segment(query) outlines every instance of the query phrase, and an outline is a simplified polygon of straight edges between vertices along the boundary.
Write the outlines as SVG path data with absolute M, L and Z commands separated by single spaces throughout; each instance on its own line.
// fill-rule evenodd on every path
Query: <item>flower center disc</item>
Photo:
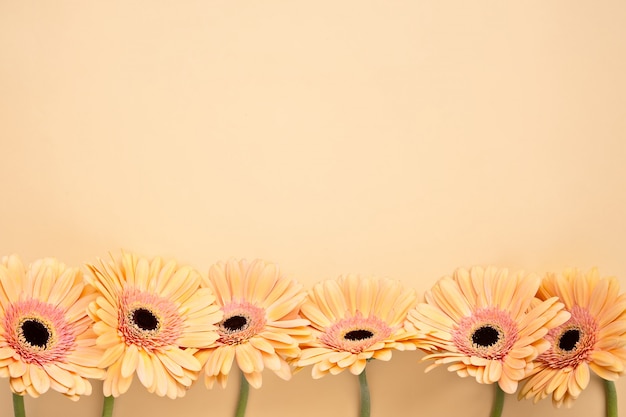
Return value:
M 4 336 L 8 345 L 15 350 L 24 363 L 35 363 L 42 365 L 63 360 L 75 347 L 75 335 L 74 324 L 67 321 L 63 310 L 57 306 L 34 299 L 28 299 L 8 305 L 5 310 L 5 315 L 3 320 Z
M 572 317 L 564 324 L 559 327 L 550 330 L 545 337 L 551 344 L 550 348 L 539 356 L 537 359 L 552 369 L 561 369 L 569 367 L 575 368 L 582 362 L 587 360 L 588 357 L 595 345 L 598 331 L 598 325 L 595 318 L 591 315 L 587 309 L 577 306 L 573 306 L 570 311 Z
M 145 331 L 152 331 L 156 330 L 159 326 L 159 321 L 157 317 L 149 310 L 144 308 L 138 308 L 132 312 L 132 320 L 136 326 Z
M 235 332 L 243 330 L 248 327 L 248 320 L 245 316 L 236 315 L 224 320 L 222 326 L 230 332 Z
M 41 348 L 45 348 L 49 340 L 50 336 L 49 330 L 44 324 L 37 320 L 33 319 L 29 319 L 24 321 L 21 326 L 22 334 L 26 342 L 33 346 Z
M 482 326 L 475 330 L 472 336 L 472 342 L 476 345 L 483 347 L 487 347 L 495 345 L 499 340 L 501 336 L 499 331 L 493 327 L 486 325 L 487 326 Z
M 580 339 L 581 333 L 580 335 L 580 330 L 576 329 L 569 329 L 563 333 L 559 339 L 558 344 L 559 348 L 565 351 L 570 351 L 574 350 Z
M 242 343 L 264 330 L 266 321 L 265 316 L 265 310 L 250 303 L 233 301 L 222 308 L 224 314 L 224 318 L 218 326 L 218 332 L 220 335 L 219 342 L 223 344 L 233 345 Z
M 327 328 L 320 336 L 319 341 L 327 346 L 340 351 L 345 351 L 353 353 L 360 353 L 376 343 L 389 337 L 393 331 L 388 324 L 375 316 L 363 317 L 359 312 L 355 316 L 343 318 Z
M 344 337 L 347 340 L 353 341 L 364 340 L 368 339 L 374 336 L 374 335 L 375 334 L 368 330 L 364 330 L 358 329 L 360 330 L 353 330 L 346 333 Z
M 508 312 L 497 308 L 490 307 L 475 310 L 471 315 L 461 319 L 458 326 L 452 333 L 454 344 L 460 352 L 469 356 L 476 356 L 491 360 L 499 360 L 505 357 L 509 352 L 518 338 L 518 330 L 517 325 Z
M 149 351 L 174 344 L 183 332 L 183 319 L 179 313 L 176 305 L 170 300 L 155 294 L 141 291 L 131 287 L 125 290 L 120 297 L 120 307 L 118 311 L 118 330 L 122 333 L 124 340 L 128 345 L 133 344 Z

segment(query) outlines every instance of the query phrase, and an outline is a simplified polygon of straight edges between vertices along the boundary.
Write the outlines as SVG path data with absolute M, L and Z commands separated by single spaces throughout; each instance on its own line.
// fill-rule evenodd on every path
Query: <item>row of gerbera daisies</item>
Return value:
M 525 381 L 518 396 L 538 400 L 552 395 L 553 404 L 570 406 L 590 381 L 590 369 L 605 380 L 616 380 L 626 369 L 626 294 L 621 294 L 616 278 L 600 277 L 596 269 L 584 274 L 574 269 L 541 278 L 535 274 L 511 273 L 494 267 L 461 269 L 441 279 L 420 299 L 414 289 L 404 287 L 399 281 L 351 275 L 320 282 L 309 289 L 283 275 L 276 264 L 259 260 L 233 260 L 213 265 L 205 276 L 191 267 L 158 257 L 149 259 L 129 252 L 82 267 L 68 267 L 53 258 L 39 259 L 26 267 L 15 254 L 0 261 L 0 377 L 8 377 L 13 394 L 37 397 L 52 388 L 74 400 L 91 393 L 90 379 L 103 379 L 104 397 L 116 397 L 127 392 L 135 376 L 149 392 L 172 398 L 181 397 L 201 375 L 209 389 L 217 382 L 224 387 L 235 364 L 252 387 L 261 387 L 264 368 L 287 380 L 295 369 L 311 366 L 314 379 L 346 370 L 360 376 L 370 359 L 389 360 L 393 350 L 423 350 L 433 366 L 446 364 L 449 370 L 487 384 L 496 383 L 505 393 L 516 393 L 520 382 Z

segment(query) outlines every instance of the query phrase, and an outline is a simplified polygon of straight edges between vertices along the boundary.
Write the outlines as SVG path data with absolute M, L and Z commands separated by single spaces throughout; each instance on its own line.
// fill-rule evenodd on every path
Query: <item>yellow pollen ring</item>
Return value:
M 555 352 L 564 355 L 571 355 L 576 354 L 579 349 L 581 345 L 581 341 L 585 334 L 583 329 L 578 326 L 574 325 L 570 326 L 564 327 L 555 339 L 555 342 L 553 348 Z M 571 349 L 563 349 L 561 346 L 563 336 L 570 331 L 574 331 L 578 332 L 578 338 L 574 345 Z
M 126 319 L 129 324 L 138 332 L 140 336 L 145 337 L 152 337 L 156 335 L 160 332 L 162 325 L 163 321 L 161 315 L 157 313 L 154 309 L 140 303 L 134 303 L 128 311 L 126 315 Z M 156 327 L 153 329 L 147 329 L 143 328 L 137 323 L 135 319 L 135 314 L 140 310 L 144 310 L 151 314 L 154 318 L 156 322 Z
M 51 322 L 37 315 L 29 315 L 21 318 L 20 319 L 17 325 L 17 337 L 21 345 L 31 351 L 41 352 L 47 350 L 57 342 L 57 335 Z M 29 342 L 24 334 L 23 324 L 28 321 L 36 322 L 40 324 L 44 327 L 48 334 L 46 342 L 44 346 L 34 345 Z

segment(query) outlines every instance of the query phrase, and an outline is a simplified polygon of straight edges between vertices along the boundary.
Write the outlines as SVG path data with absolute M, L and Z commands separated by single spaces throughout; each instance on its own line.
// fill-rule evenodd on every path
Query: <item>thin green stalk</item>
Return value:
M 495 390 L 494 395 L 490 417 L 501 417 L 503 409 L 504 403 L 504 391 L 500 387 L 498 383 L 495 383 Z
M 114 406 L 114 400 L 115 400 L 113 396 L 105 396 L 103 402 L 102 417 L 112 417 L 113 410 Z
M 359 380 L 360 390 L 360 408 L 359 417 L 370 417 L 370 411 L 371 405 L 370 394 L 368 385 L 366 377 L 366 372 L 365 367 L 359 376 L 358 375 Z
M 14 417 L 25 417 L 24 396 L 22 396 L 14 393 L 12 394 L 13 400 Z
M 617 406 L 617 397 L 615 385 L 613 381 L 604 380 L 605 397 L 606 411 L 606 417 L 618 417 Z
M 238 402 L 235 417 L 244 417 L 246 412 L 247 405 L 249 393 L 249 384 L 243 373 L 241 373 L 240 380 L 240 389 Z

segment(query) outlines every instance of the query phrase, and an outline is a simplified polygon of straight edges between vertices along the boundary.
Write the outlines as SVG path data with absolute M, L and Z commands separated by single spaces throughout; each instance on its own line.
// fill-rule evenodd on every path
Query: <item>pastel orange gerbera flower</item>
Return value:
M 426 371 L 442 364 L 450 364 L 448 369 L 463 377 L 472 376 L 480 383 L 490 384 L 497 382 L 505 393 L 514 393 L 520 380 L 524 378 L 533 367 L 533 360 L 550 346 L 543 338 L 550 329 L 564 323 L 570 316 L 555 296 L 533 306 L 533 300 L 541 282 L 539 277 L 520 273 L 511 276 L 506 269 L 473 267 L 469 270 L 458 268 L 452 276 L 440 279 L 432 289 L 425 294 L 426 302 L 419 305 L 409 313 L 409 318 L 416 328 L 424 333 L 423 340 L 431 352 L 422 359 L 435 361 Z
M 218 324 L 219 339 L 212 345 L 198 351 L 195 355 L 204 363 L 205 383 L 208 388 L 212 387 L 216 381 L 225 388 L 231 367 L 235 361 L 246 379 L 253 387 L 258 388 L 262 385 L 262 372 L 265 367 L 271 370 L 284 380 L 291 378 L 291 371 L 288 362 L 299 356 L 300 352 L 299 344 L 310 337 L 308 322 L 300 317 L 298 313 L 305 295 L 301 284 L 283 276 L 277 265 L 258 259 L 251 262 L 231 260 L 213 265 L 203 283 L 217 295 L 217 302 L 224 314 L 223 320 Z
M 538 357 L 530 378 L 526 382 L 519 394 L 520 398 L 534 398 L 535 402 L 552 395 L 552 403 L 558 407 L 564 404 L 569 408 L 587 386 L 590 379 L 590 369 L 604 380 L 614 381 L 626 371 L 626 294 L 619 294 L 619 282 L 613 277 L 601 278 L 595 268 L 585 275 L 574 268 L 566 271 L 561 275 L 548 274 L 544 279 L 538 294 L 540 300 L 556 296 L 565 304 L 565 308 L 571 313 L 571 318 L 565 323 L 549 332 L 545 338 L 549 343 L 549 349 Z
M 98 336 L 97 344 L 106 350 L 99 363 L 106 371 L 103 387 L 104 395 L 116 397 L 128 390 L 136 372 L 140 381 L 151 393 L 172 398 L 181 397 L 197 378 L 202 365 L 193 355 L 195 348 L 212 344 L 218 337 L 216 324 L 221 320 L 222 314 L 215 303 L 215 298 L 210 289 L 200 287 L 201 275 L 189 266 L 177 266 L 176 261 L 165 261 L 159 257 L 149 260 L 130 253 L 123 253 L 120 261 L 100 261 L 99 265 L 88 265 L 93 275 L 92 282 L 101 294 L 89 307 L 90 315 L 95 319 L 94 330 Z
M 311 321 L 314 337 L 312 341 L 304 344 L 302 354 L 297 363 L 298 368 L 312 364 L 312 375 L 315 380 L 329 373 L 335 375 L 347 369 L 354 375 L 361 375 L 368 359 L 390 360 L 393 350 L 415 350 L 415 329 L 406 321 L 408 312 L 417 302 L 416 292 L 412 289 L 405 289 L 399 281 L 352 275 L 348 275 L 334 280 L 328 280 L 318 283 L 309 291 L 307 299 L 301 309 L 302 315 Z
M 69 268 L 52 257 L 38 260 L 25 269 L 17 255 L 3 257 L 0 263 L 0 376 L 10 378 L 10 386 L 13 392 L 20 395 L 28 394 L 35 398 L 52 388 L 75 401 L 82 395 L 91 395 L 92 388 L 88 378 L 101 378 L 104 372 L 96 366 L 103 351 L 96 347 L 95 336 L 91 328 L 92 321 L 87 314 L 87 306 L 95 297 L 94 289 L 84 285 L 83 275 L 78 268 Z

